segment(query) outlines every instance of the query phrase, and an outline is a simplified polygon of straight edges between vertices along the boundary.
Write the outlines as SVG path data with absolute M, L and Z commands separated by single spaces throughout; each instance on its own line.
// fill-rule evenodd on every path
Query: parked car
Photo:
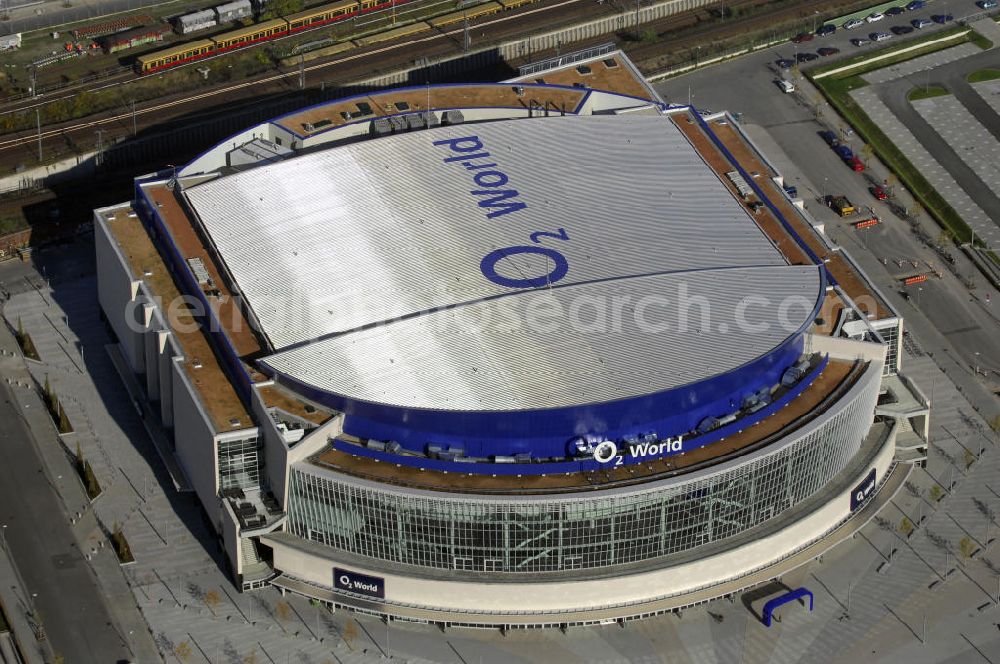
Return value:
M 857 47 L 860 47 L 868 44 L 870 40 L 863 38 L 851 38 L 851 44 Z
M 996 8 L 998 5 L 997 0 L 980 0 L 975 4 L 980 8 L 986 10 Z
M 775 82 L 779 89 L 786 93 L 791 93 L 795 91 L 795 87 L 793 83 L 784 79 L 777 79 Z
M 835 55 L 839 53 L 840 49 L 833 47 L 822 47 L 817 50 L 817 53 L 821 56 L 826 57 Z
M 874 42 L 878 42 L 890 39 L 893 36 L 887 32 L 874 32 L 869 35 L 870 40 Z
M 818 59 L 819 56 L 814 53 L 808 52 L 797 53 L 796 57 L 799 63 L 810 62 Z
M 869 23 L 877 22 L 882 20 L 886 17 L 883 13 L 879 12 L 873 12 L 867 16 L 865 20 Z
M 860 19 L 854 18 L 856 19 L 851 19 L 843 23 L 842 27 L 847 30 L 853 29 L 861 26 L 865 23 Z
M 856 172 L 862 172 L 866 169 L 863 163 L 857 156 L 853 156 L 848 160 L 846 160 L 847 165 L 851 168 Z
M 828 36 L 836 33 L 837 29 L 835 25 L 831 24 L 827 24 L 820 26 L 816 31 L 817 36 Z
M 899 35 L 909 34 L 913 32 L 914 28 L 908 25 L 902 25 L 898 26 L 891 27 L 892 34 Z
M 924 18 L 919 18 L 911 21 L 911 24 L 914 28 L 919 29 L 932 25 L 931 20 Z
M 906 8 L 909 11 L 915 11 L 921 9 L 925 6 L 924 0 L 911 0 L 911 2 L 907 3 Z
M 810 41 L 814 38 L 813 34 L 808 32 L 804 32 L 798 34 L 790 40 L 796 43 L 802 43 Z
M 829 146 L 834 147 L 839 145 L 839 140 L 837 137 L 836 133 L 830 130 L 819 131 L 819 135 Z
M 834 151 L 842 160 L 847 161 L 854 157 L 852 150 L 848 146 L 839 144 L 832 147 Z
M 885 14 L 892 16 L 900 15 L 906 11 L 904 7 L 900 6 L 895 6 L 886 10 Z
M 888 196 L 886 190 L 881 186 L 874 186 L 869 189 L 871 193 L 877 200 L 882 201 L 887 200 Z
M 944 24 L 955 19 L 951 14 L 935 14 L 937 15 L 932 15 L 931 20 L 936 23 L 940 24 Z
M 780 59 L 776 61 L 776 65 L 780 68 L 785 70 L 790 69 L 794 66 L 795 62 L 790 59 Z

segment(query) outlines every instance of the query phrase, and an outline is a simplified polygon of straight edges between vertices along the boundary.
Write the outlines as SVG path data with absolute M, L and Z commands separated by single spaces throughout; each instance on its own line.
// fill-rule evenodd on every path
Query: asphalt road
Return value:
M 669 101 L 686 104 L 689 94 L 695 107 L 742 113 L 743 124 L 761 126 L 787 158 L 789 164 L 780 164 L 788 181 L 796 185 L 810 213 L 825 224 L 829 235 L 855 256 L 864 252 L 888 263 L 870 274 L 887 294 L 894 295 L 902 290 L 896 279 L 927 270 L 927 259 L 943 270 L 942 261 L 921 245 L 910 232 L 909 225 L 893 214 L 887 205 L 877 202 L 867 189 L 889 175 L 880 167 L 861 174 L 849 170 L 818 136 L 819 131 L 830 128 L 843 131 L 847 125 L 830 127 L 817 121 L 812 105 L 814 100 L 780 92 L 774 82 L 773 61 L 779 57 L 791 57 L 790 45 L 782 46 L 659 83 L 655 88 Z M 910 302 L 899 304 L 904 319 L 916 305 L 951 344 L 961 364 L 968 369 L 1000 370 L 1000 326 L 995 317 L 1000 315 L 1000 302 L 994 293 L 992 306 L 986 307 L 953 279 L 931 280 L 909 289 Z M 857 205 L 872 206 L 885 222 L 878 226 L 859 233 L 817 200 L 826 194 L 844 194 Z M 953 0 L 932 3 L 932 11 L 914 12 L 914 16 L 949 11 L 959 17 L 958 8 L 970 3 Z M 862 146 L 855 135 L 844 140 L 857 153 Z M 918 268 L 905 261 L 900 267 L 893 260 L 918 260 Z M 793 73 L 788 76 L 802 87 L 803 79 Z M 992 385 L 1000 384 L 1000 374 L 991 374 Z M 759 147 L 773 157 L 767 145 Z M 973 274 L 971 269 L 965 268 L 964 277 Z M 833 38 L 845 38 L 841 30 Z M 955 9 L 945 9 L 950 3 Z
M 66 662 L 97 662 L 110 664 L 126 660 L 129 655 L 112 623 L 100 589 L 88 565 L 76 544 L 67 519 L 32 443 L 31 433 L 20 414 L 7 385 L 0 386 L 0 423 L 0 445 L 3 461 L 0 465 L 0 521 L 3 525 L 7 548 L 19 569 L 29 597 L 22 598 L 27 606 L 33 601 L 54 651 L 64 656 Z

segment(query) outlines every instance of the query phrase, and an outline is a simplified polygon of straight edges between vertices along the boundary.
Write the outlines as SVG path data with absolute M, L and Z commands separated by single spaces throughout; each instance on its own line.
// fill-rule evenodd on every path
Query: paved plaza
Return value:
M 922 56 L 921 56 L 863 74 L 862 78 L 870 84 L 884 83 L 918 73 L 932 70 L 944 64 L 956 61 L 980 52 L 980 48 L 972 43 L 965 43 Z

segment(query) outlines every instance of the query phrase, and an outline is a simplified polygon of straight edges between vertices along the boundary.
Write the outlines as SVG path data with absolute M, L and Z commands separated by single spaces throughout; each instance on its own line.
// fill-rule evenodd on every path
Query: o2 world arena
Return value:
M 219 536 L 237 586 L 247 591 L 269 584 L 335 605 L 412 621 L 499 627 L 581 624 L 646 616 L 725 596 L 781 575 L 851 536 L 925 458 L 929 402 L 900 372 L 901 319 L 817 220 L 783 190 L 784 178 L 727 113 L 708 115 L 661 100 L 623 54 L 615 52 L 538 63 L 510 82 L 395 89 L 335 100 L 291 113 L 232 136 L 184 166 L 137 178 L 132 202 L 95 211 L 100 303 L 116 339 L 113 356 L 180 489 L 195 492 Z

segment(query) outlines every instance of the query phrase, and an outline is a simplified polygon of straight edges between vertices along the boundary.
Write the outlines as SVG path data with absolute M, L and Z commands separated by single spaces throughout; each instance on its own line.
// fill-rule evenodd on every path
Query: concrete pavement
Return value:
M 52 656 L 48 640 L 37 640 L 35 628 L 25 608 L 25 603 L 28 596 L 17 571 L 7 553 L 5 546 L 0 541 L 0 603 L 4 607 L 13 639 L 20 656 L 25 660 L 25 664 L 43 664 L 47 659 L 51 662 Z M 0 653 L 0 661 L 3 661 L 2 651 Z
M 65 657 L 104 662 L 115 662 L 130 657 L 128 648 L 114 627 L 100 587 L 87 564 L 81 549 L 88 538 L 78 539 L 58 496 L 60 489 L 70 496 L 81 491 L 80 483 L 72 474 L 64 453 L 57 448 L 46 462 L 62 458 L 62 464 L 47 467 L 35 449 L 42 446 L 54 447 L 54 427 L 34 389 L 25 387 L 26 373 L 16 372 L 11 365 L 14 357 L 3 355 L 0 419 L 7 424 L 0 432 L 0 446 L 4 451 L 4 463 L 0 465 L 1 519 L 5 527 L 6 546 L 20 570 L 26 591 L 31 598 L 23 608 L 28 612 L 37 612 L 56 653 Z M 10 354 L 14 341 L 9 331 L 4 327 L 0 332 L 0 346 Z M 49 441 L 35 441 L 35 432 L 47 430 Z M 11 388 L 6 382 L 6 377 L 22 384 Z M 77 498 L 73 504 L 85 511 L 85 504 Z

